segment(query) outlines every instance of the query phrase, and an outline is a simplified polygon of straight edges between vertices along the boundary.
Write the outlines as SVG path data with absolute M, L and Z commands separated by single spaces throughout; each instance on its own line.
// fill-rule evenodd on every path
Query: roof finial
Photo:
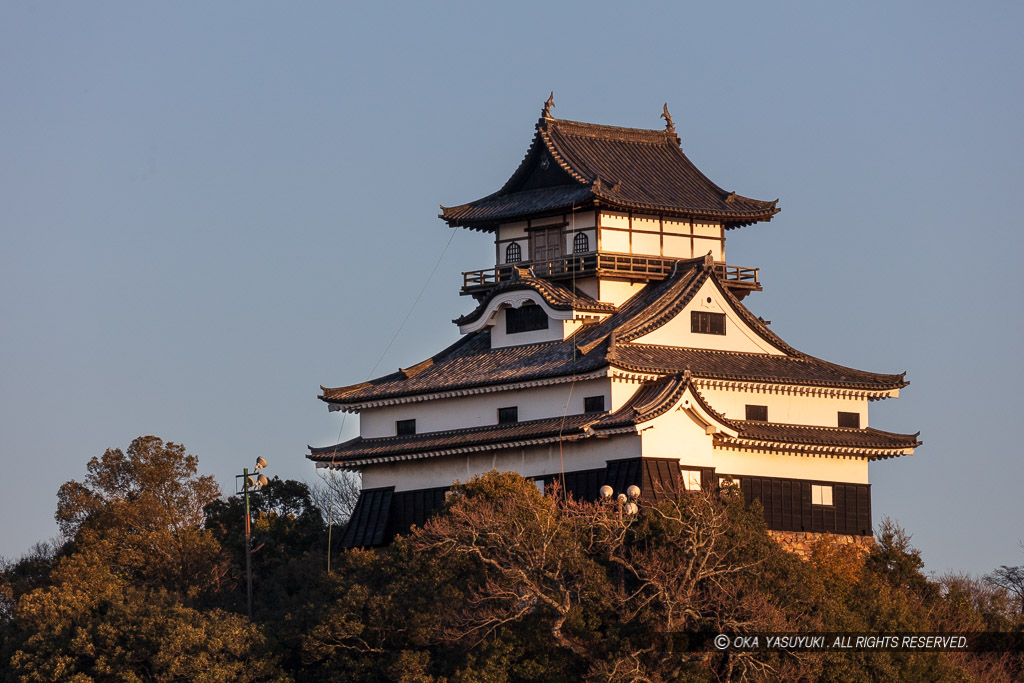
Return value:
M 553 96 L 553 91 L 551 91 L 549 97 L 546 101 L 543 108 L 542 113 L 542 118 L 554 118 L 550 112 L 551 108 L 555 107 Z
M 673 135 L 676 135 L 675 127 L 671 116 L 667 107 L 667 103 L 665 103 L 663 107 L 663 112 L 660 117 L 666 119 L 666 131 Z

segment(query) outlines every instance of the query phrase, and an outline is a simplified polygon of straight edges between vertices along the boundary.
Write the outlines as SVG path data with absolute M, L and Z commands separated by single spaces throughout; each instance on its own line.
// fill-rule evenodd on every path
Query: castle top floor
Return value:
M 451 227 L 463 227 L 495 234 L 495 268 L 466 273 L 463 293 L 480 296 L 496 284 L 512 277 L 512 266 L 529 267 L 535 276 L 550 279 L 604 278 L 640 282 L 663 278 L 670 273 L 675 261 L 710 254 L 739 296 L 760 289 L 754 268 L 729 268 L 725 262 L 725 231 L 769 219 L 778 212 L 777 203 L 751 199 L 722 189 L 705 176 L 684 154 L 667 106 L 662 115 L 666 122 L 665 130 L 634 129 L 559 120 L 550 113 L 553 103 L 550 97 L 537 123 L 533 141 L 518 169 L 499 191 L 467 204 L 442 208 L 441 216 Z

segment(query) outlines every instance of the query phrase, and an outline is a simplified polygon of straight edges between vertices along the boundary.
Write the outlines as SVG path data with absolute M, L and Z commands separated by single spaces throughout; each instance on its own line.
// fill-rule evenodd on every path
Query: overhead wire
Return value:
M 427 277 L 415 299 L 388 343 L 375 364 L 368 374 L 365 381 L 371 379 L 379 366 L 399 335 L 421 299 L 426 289 L 441 263 L 447 252 L 458 230 L 453 228 L 452 232 L 445 245 L 441 253 Z M 342 423 L 340 427 L 337 442 L 340 443 L 341 436 L 344 428 L 348 413 L 346 411 L 343 416 Z
M 572 361 L 571 365 L 572 373 L 569 390 L 564 408 L 558 436 L 560 467 L 560 477 L 563 483 L 561 489 L 563 497 L 565 496 L 564 479 L 565 472 L 564 468 L 563 435 L 564 427 L 576 380 L 576 373 L 577 349 L 575 341 L 572 341 Z M 572 204 L 570 216 L 570 233 L 573 237 L 571 254 L 572 296 L 576 297 L 576 279 L 577 267 L 575 248 L 575 203 Z M 571 320 L 575 321 L 575 314 Z

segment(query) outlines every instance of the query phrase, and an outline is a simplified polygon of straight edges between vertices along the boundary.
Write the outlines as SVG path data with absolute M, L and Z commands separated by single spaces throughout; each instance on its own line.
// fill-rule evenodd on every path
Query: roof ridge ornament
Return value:
M 553 91 L 551 91 L 549 97 L 544 104 L 542 111 L 542 119 L 553 119 L 556 118 L 552 115 L 550 110 L 556 106 L 554 102 L 553 95 Z
M 674 138 L 681 149 L 681 140 L 678 135 L 671 115 L 669 112 L 666 101 L 663 106 L 663 113 L 659 116 L 665 119 L 666 123 L 666 127 L 665 129 L 668 134 Z

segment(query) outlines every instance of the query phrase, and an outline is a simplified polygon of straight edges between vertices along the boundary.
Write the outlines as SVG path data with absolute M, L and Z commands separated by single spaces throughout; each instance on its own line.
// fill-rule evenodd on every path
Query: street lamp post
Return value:
M 631 485 L 627 488 L 626 493 L 619 493 L 615 499 L 619 521 L 622 524 L 624 515 L 631 517 L 639 512 L 639 508 L 636 502 L 639 498 L 641 494 L 641 489 L 635 485 Z M 613 488 L 608 485 L 604 485 L 599 490 L 599 495 L 603 501 L 610 502 L 614 492 Z M 620 592 L 624 591 L 625 575 L 623 564 L 618 563 L 618 588 Z
M 251 488 L 257 490 L 267 484 L 268 480 L 266 476 L 258 473 L 267 466 L 267 461 L 262 457 L 258 457 L 256 463 L 253 474 L 249 474 L 249 469 L 244 467 L 242 475 L 236 475 L 236 479 L 240 476 L 243 482 L 245 513 L 245 543 L 247 587 L 247 617 L 251 621 L 253 616 L 252 601 L 251 545 L 251 522 L 249 492 Z

